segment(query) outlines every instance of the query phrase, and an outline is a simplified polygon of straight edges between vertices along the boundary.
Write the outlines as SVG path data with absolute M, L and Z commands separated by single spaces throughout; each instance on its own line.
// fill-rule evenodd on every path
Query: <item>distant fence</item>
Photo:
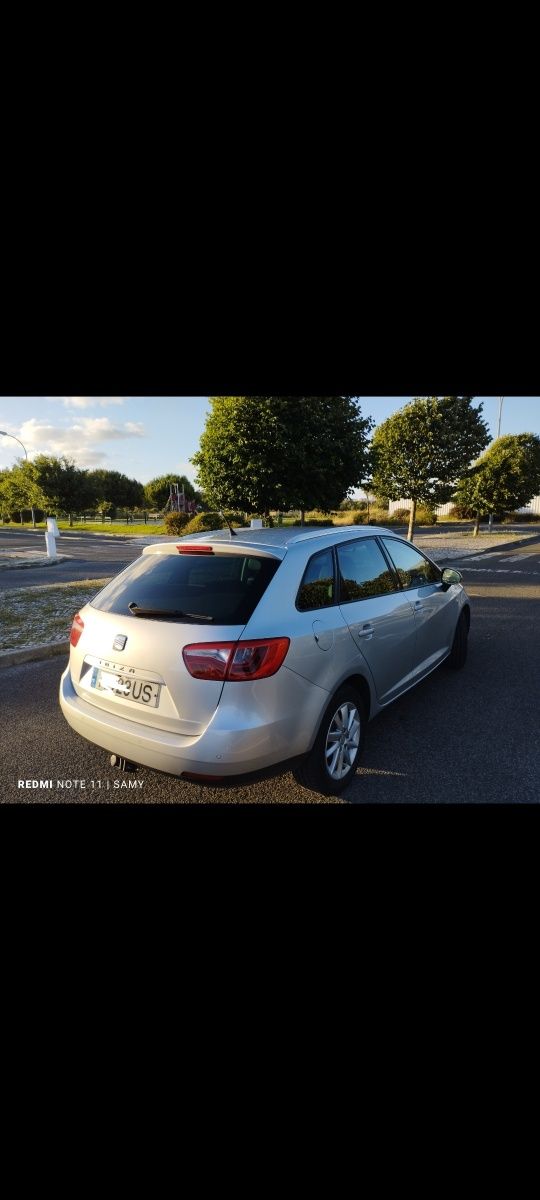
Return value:
M 519 513 L 531 513 L 536 515 L 540 515 L 540 495 L 532 498 L 529 504 L 517 510 Z M 413 507 L 411 499 L 400 499 L 399 501 L 389 501 L 389 515 L 393 514 L 396 510 Z M 435 511 L 438 517 L 449 515 L 454 507 L 453 502 L 448 502 L 447 504 L 435 507 Z
M 521 508 L 517 511 L 525 513 L 532 513 L 536 515 L 540 515 L 540 496 L 535 496 L 529 503 L 528 505 L 523 508 Z
M 412 506 L 412 499 L 401 499 L 397 501 L 389 501 L 389 515 L 392 515 L 397 509 L 410 509 Z M 452 502 L 450 502 L 444 505 L 438 506 L 435 509 L 437 516 L 442 516 L 450 514 L 454 506 Z

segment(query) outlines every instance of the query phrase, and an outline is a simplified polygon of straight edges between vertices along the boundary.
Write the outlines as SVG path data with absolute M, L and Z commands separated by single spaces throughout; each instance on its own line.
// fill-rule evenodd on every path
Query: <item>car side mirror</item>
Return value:
M 446 586 L 450 586 L 454 584 L 459 584 L 462 580 L 463 576 L 458 570 L 447 568 L 442 571 L 441 581 Z

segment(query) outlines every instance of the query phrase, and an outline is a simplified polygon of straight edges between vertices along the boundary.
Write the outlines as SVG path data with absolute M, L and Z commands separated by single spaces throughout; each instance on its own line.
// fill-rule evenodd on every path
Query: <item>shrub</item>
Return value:
M 429 525 L 436 524 L 437 520 L 437 516 L 434 509 L 427 505 L 420 505 L 417 507 L 416 518 L 416 524 L 421 525 Z
M 333 522 L 331 518 L 322 519 L 314 518 L 306 518 L 304 521 L 304 527 L 325 527 L 332 526 Z M 294 527 L 301 526 L 301 519 L 298 519 L 293 522 Z
M 370 508 L 368 524 L 373 525 L 380 525 L 392 523 L 392 518 L 389 517 L 388 510 L 382 507 L 373 504 Z M 367 511 L 365 515 L 367 519 Z
M 410 510 L 407 508 L 400 508 L 402 509 L 397 509 L 387 518 L 394 523 L 401 524 L 408 524 L 410 517 Z M 421 510 L 418 509 L 417 512 Z
M 364 525 L 367 521 L 367 511 L 356 510 L 352 517 L 352 524 L 357 525 Z
M 173 535 L 180 535 L 184 533 L 186 528 L 190 521 L 189 514 L 178 512 L 166 513 L 163 524 L 167 533 Z
M 353 499 L 347 498 L 340 503 L 340 511 L 365 511 L 367 508 L 367 502 L 364 500 Z
M 325 513 L 319 510 L 312 510 L 305 513 L 304 527 L 327 527 L 333 525 L 332 517 L 329 513 Z M 294 526 L 301 526 L 301 518 L 296 518 L 293 523 Z
M 506 513 L 502 518 L 502 524 L 518 524 L 536 522 L 540 522 L 540 514 L 536 514 L 532 512 L 521 513 L 519 512 Z
M 185 535 L 210 531 L 226 528 L 223 518 L 219 512 L 202 512 L 190 520 L 183 530 L 183 534 Z M 243 514 L 226 511 L 224 514 L 228 519 L 233 527 L 244 526 L 244 521 Z
M 474 520 L 476 517 L 476 512 L 469 506 L 464 503 L 457 502 L 455 503 L 451 513 L 451 517 L 458 520 Z
M 332 525 L 342 528 L 353 524 L 354 510 L 343 510 L 336 514 L 332 514 Z

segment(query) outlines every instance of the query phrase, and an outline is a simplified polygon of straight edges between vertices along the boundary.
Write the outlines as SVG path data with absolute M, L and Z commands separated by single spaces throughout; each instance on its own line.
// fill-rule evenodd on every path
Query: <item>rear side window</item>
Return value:
M 370 537 L 359 540 L 348 542 L 337 547 L 339 570 L 340 594 L 340 603 L 356 601 L 397 591 L 397 583 L 376 541 Z
M 91 602 L 94 608 L 126 617 L 134 616 L 128 605 L 135 604 L 150 618 L 205 624 L 238 625 L 247 623 L 279 566 L 279 560 L 238 554 L 179 555 L 155 554 L 141 557 L 101 591 Z M 183 612 L 184 617 L 167 617 L 172 612 Z M 145 617 L 133 617 L 142 621 Z
M 415 588 L 440 581 L 441 576 L 437 568 L 424 557 L 415 547 L 400 542 L 394 539 L 384 537 L 382 540 L 385 548 L 396 568 L 403 589 Z
M 314 555 L 310 560 L 305 571 L 296 601 L 297 608 L 301 611 L 308 611 L 335 605 L 335 590 L 333 552 L 329 549 Z

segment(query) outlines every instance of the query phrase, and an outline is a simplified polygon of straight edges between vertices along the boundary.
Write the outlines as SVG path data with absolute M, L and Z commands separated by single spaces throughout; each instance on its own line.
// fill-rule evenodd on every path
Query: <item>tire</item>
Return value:
M 455 670 L 463 668 L 466 662 L 468 646 L 469 620 L 465 611 L 463 611 L 460 616 L 457 624 L 451 651 L 449 656 L 446 661 L 448 667 Z
M 346 685 L 335 693 L 326 709 L 313 747 L 309 754 L 293 771 L 294 778 L 301 786 L 326 795 L 337 795 L 346 787 L 353 777 L 364 745 L 366 721 L 365 707 L 361 695 L 353 688 Z

